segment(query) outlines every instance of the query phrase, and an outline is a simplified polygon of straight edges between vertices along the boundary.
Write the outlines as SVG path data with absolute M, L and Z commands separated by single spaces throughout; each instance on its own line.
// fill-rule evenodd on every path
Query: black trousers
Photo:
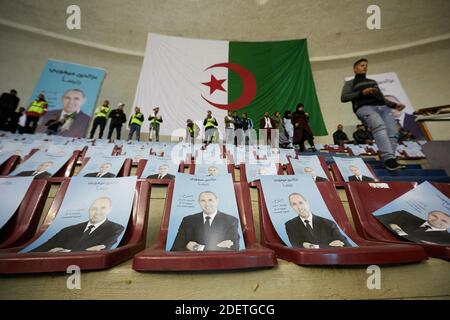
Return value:
M 90 139 L 92 139 L 98 126 L 100 126 L 99 139 L 102 139 L 104 130 L 106 126 L 107 118 L 103 117 L 96 117 L 94 120 L 92 128 L 90 134 Z
M 308 141 L 309 145 L 313 148 L 314 148 L 314 137 L 310 133 L 305 130 L 303 131 L 302 140 L 300 141 L 299 148 L 301 152 L 305 151 L 305 141 Z
M 37 127 L 40 116 L 28 116 L 28 115 L 26 116 L 25 131 L 27 133 L 34 134 Z
M 114 130 L 116 130 L 116 139 L 120 141 L 121 135 L 122 124 L 110 124 L 108 134 L 108 139 L 111 139 L 112 135 Z

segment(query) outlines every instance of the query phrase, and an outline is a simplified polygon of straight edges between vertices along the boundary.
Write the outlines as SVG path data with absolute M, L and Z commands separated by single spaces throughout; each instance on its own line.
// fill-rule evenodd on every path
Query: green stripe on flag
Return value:
M 242 109 L 238 110 L 238 113 L 247 112 L 249 117 L 253 119 L 255 129 L 259 129 L 259 120 L 267 110 L 272 116 L 275 111 L 279 111 L 283 114 L 285 110 L 295 111 L 296 105 L 301 101 L 305 106 L 305 111 L 310 114 L 310 125 L 315 136 L 328 135 L 323 119 L 317 97 L 310 64 L 306 40 L 291 40 L 287 41 L 259 42 L 229 42 L 229 62 L 239 64 L 253 73 L 257 81 L 256 96 L 251 104 Z M 240 76 L 229 69 L 228 96 L 229 104 L 242 96 L 242 82 Z

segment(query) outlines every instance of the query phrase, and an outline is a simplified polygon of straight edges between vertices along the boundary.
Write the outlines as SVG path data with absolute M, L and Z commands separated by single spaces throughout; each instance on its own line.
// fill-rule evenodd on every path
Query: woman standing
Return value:
M 296 111 L 292 115 L 291 122 L 294 128 L 294 132 L 293 143 L 295 145 L 299 145 L 300 152 L 305 151 L 305 146 L 304 144 L 307 140 L 313 151 L 316 151 L 314 145 L 314 139 L 312 131 L 308 124 L 309 114 L 304 111 L 304 106 L 302 103 L 298 103 Z

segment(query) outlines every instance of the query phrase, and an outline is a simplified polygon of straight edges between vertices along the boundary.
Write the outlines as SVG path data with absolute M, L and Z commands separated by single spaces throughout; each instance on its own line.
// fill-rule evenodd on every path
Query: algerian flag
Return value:
M 135 98 L 134 106 L 139 106 L 147 119 L 155 106 L 160 107 L 160 114 L 163 118 L 160 133 L 164 135 L 184 135 L 187 119 L 192 119 L 202 128 L 207 111 L 211 110 L 223 133 L 224 119 L 228 110 L 236 110 L 239 115 L 245 112 L 253 119 L 255 129 L 259 129 L 259 121 L 267 110 L 272 116 L 275 111 L 283 113 L 287 110 L 295 111 L 296 105 L 301 101 L 305 106 L 305 111 L 310 114 L 310 124 L 315 135 L 327 135 L 316 93 L 309 60 L 306 40 L 298 40 L 263 42 L 236 42 L 193 39 L 149 34 L 146 51 Z M 149 127 L 147 120 L 141 131 L 148 132 Z

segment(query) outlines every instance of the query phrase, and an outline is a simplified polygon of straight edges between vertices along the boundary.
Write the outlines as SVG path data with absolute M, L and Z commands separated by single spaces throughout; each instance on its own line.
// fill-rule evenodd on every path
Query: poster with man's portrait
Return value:
M 200 176 L 178 173 L 176 179 L 173 195 L 166 245 L 166 251 L 189 251 L 193 252 L 214 251 L 236 251 L 245 249 L 244 241 L 232 178 L 230 174 L 210 177 Z
M 229 174 L 228 169 L 228 165 L 223 161 L 221 162 L 195 164 L 195 169 L 194 174 L 200 176 L 212 176 L 223 175 L 227 175 Z
M 261 176 L 270 175 L 277 175 L 278 173 L 277 167 L 276 163 L 269 160 L 254 160 L 246 163 L 246 174 L 247 182 L 252 182 L 258 180 Z
M 374 217 L 378 219 L 385 227 L 395 234 L 407 240 L 419 243 L 445 245 L 450 245 L 450 199 L 428 182 L 424 182 L 417 187 L 411 190 L 377 210 L 373 212 Z
M 33 180 L 33 177 L 19 177 L 15 178 L 0 178 L 0 200 L 1 204 L 0 209 L 0 230 L 5 225 L 14 214 L 18 208 L 21 203 Z
M 47 131 L 46 123 L 51 120 L 64 121 L 58 134 L 67 137 L 84 137 L 90 121 L 105 74 L 103 69 L 54 60 L 49 59 L 41 74 L 41 76 L 28 102 L 28 106 L 41 93 L 43 93 L 48 103 L 48 111 L 41 117 L 36 131 L 43 133 Z
M 336 222 L 325 203 L 316 185 L 309 175 L 305 174 L 301 174 L 293 176 L 267 176 L 261 177 L 261 181 L 265 202 L 272 224 L 283 242 L 289 247 L 298 248 L 315 249 L 353 247 L 357 246 L 351 239 L 347 237 L 343 231 Z
M 195 155 L 195 159 L 196 163 L 210 163 L 219 162 L 223 161 L 222 152 L 222 145 L 218 144 L 209 144 L 205 150 L 200 150 L 196 151 Z
M 295 175 L 296 174 L 307 174 L 311 176 L 315 182 L 319 182 L 328 181 L 328 177 L 321 165 L 319 158 L 315 155 L 307 156 L 308 155 L 303 155 L 298 158 L 300 159 L 291 158 L 290 161 Z
M 372 173 L 369 169 L 365 163 L 361 158 L 353 157 L 333 157 L 334 160 L 345 182 L 357 181 L 362 182 L 375 182 L 376 180 Z
M 26 176 L 33 177 L 36 179 L 42 179 L 49 178 L 59 171 L 67 162 L 71 155 L 66 153 L 60 154 L 50 154 L 42 151 L 38 151 L 23 163 L 17 167 L 14 171 L 9 174 L 11 176 Z
M 85 157 L 107 156 L 111 156 L 115 146 L 115 144 L 109 143 L 107 144 L 103 144 L 89 145 L 87 151 L 85 155 Z
M 28 143 L 18 142 L 7 140 L 6 140 L 1 143 L 0 144 L 0 154 L 4 154 L 8 153 L 8 154 L 20 156 L 22 158 L 23 158 L 29 154 L 33 148 L 33 145 L 32 145 Z
M 123 156 L 127 158 L 132 160 L 134 164 L 138 163 L 140 160 L 147 159 L 149 156 L 149 149 L 147 148 L 143 145 L 142 146 L 136 145 L 130 145 L 124 144 L 122 147 L 121 156 Z
M 167 179 L 171 180 L 175 178 L 175 176 L 179 169 L 179 163 L 173 161 L 172 157 L 167 157 L 149 156 L 145 167 L 142 174 L 141 173 L 141 178 L 152 179 Z
M 90 158 L 86 164 L 77 175 L 79 177 L 89 177 L 108 178 L 112 178 L 117 177 L 118 174 L 123 165 L 126 158 L 125 156 L 95 156 Z
M 37 239 L 21 251 L 21 253 L 32 252 L 51 252 L 58 253 L 88 251 L 93 252 L 113 249 L 118 246 L 125 232 L 132 210 L 137 177 L 126 177 L 110 179 L 87 179 L 75 177 L 71 180 L 64 199 L 53 221 L 45 232 Z

